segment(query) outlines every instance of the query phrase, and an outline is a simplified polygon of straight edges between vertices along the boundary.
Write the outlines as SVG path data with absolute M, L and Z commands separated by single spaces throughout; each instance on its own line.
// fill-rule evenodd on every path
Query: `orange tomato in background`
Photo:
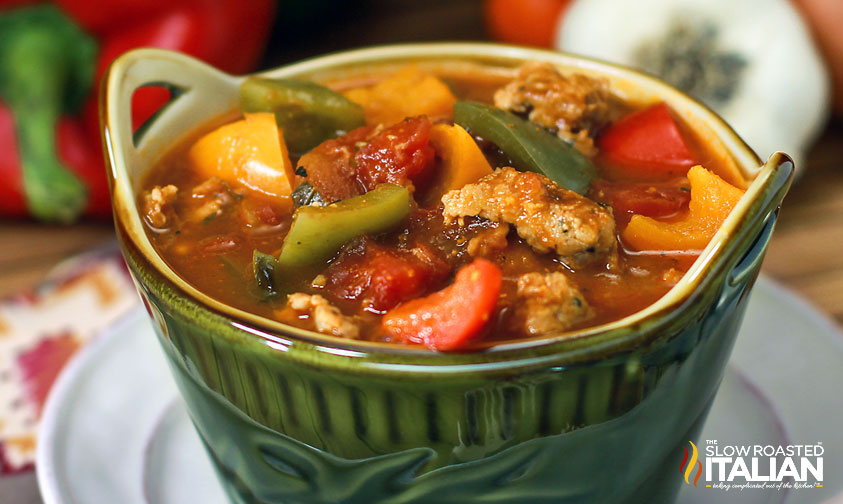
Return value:
M 492 38 L 509 43 L 545 47 L 551 47 L 554 41 L 557 22 L 562 12 L 573 0 L 488 0 L 485 6 L 486 26 Z
M 795 2 L 811 26 L 816 40 L 831 71 L 833 82 L 833 90 L 835 105 L 835 111 L 838 116 L 843 116 L 843 27 L 843 0 L 795 0 Z

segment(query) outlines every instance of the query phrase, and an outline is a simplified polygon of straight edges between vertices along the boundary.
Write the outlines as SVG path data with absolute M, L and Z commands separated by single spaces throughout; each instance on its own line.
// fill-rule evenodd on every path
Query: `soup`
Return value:
M 743 182 L 730 159 L 716 153 L 664 103 L 628 103 L 614 94 L 606 81 L 577 74 L 563 75 L 546 63 L 527 63 L 515 72 L 470 70 L 433 75 L 412 65 L 368 81 L 319 83 L 251 78 L 241 85 L 242 111 L 222 126 L 208 127 L 164 158 L 146 177 L 139 199 L 150 241 L 167 263 L 194 287 L 226 304 L 301 328 L 345 338 L 426 346 L 439 351 L 470 350 L 476 344 L 547 336 L 618 320 L 651 304 L 678 282 L 739 199 Z

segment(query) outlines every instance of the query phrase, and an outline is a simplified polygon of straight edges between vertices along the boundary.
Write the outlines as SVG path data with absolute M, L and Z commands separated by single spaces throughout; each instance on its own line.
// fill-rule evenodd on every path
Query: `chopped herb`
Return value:
M 300 166 L 296 168 L 295 173 L 295 174 L 300 176 L 303 177 L 307 177 L 308 175 L 306 170 L 304 166 Z
M 253 256 L 253 265 L 254 275 L 258 287 L 262 294 L 267 297 L 276 295 L 278 291 L 276 288 L 275 273 L 277 265 L 277 259 L 273 256 L 254 249 Z
M 297 208 L 304 206 L 324 206 L 327 204 L 319 192 L 308 182 L 304 182 L 295 189 L 292 194 L 292 198 L 295 206 Z

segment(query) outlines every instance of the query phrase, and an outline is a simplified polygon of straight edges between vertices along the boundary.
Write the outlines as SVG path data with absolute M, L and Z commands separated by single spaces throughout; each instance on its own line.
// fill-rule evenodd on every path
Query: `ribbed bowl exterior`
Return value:
M 681 311 L 688 322 L 679 328 L 666 323 L 640 330 L 659 331 L 652 343 L 615 357 L 570 365 L 545 359 L 538 364 L 442 375 L 405 371 L 366 369 L 294 357 L 295 348 L 254 337 L 253 332 L 190 300 L 152 270 L 125 241 L 124 251 L 188 409 L 233 503 L 284 503 L 387 502 L 394 503 L 547 502 L 562 503 L 671 502 L 683 481 L 678 469 L 684 444 L 696 438 L 720 381 L 746 306 L 747 294 L 757 274 L 774 220 L 774 216 L 738 265 L 715 282 L 716 287 L 690 299 Z

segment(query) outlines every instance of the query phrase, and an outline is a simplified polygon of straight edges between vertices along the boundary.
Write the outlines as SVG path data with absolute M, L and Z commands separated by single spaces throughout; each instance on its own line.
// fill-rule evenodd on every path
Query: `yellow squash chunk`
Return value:
M 680 220 L 671 222 L 664 222 L 640 215 L 634 215 L 621 236 L 627 245 L 637 250 L 668 251 L 691 250 L 701 250 L 706 246 L 743 194 L 742 190 L 726 182 L 717 175 L 699 165 L 691 168 L 687 174 L 691 187 L 691 197 L 688 214 Z
M 452 190 L 461 188 L 467 184 L 476 182 L 484 176 L 492 173 L 492 169 L 479 147 L 469 133 L 459 125 L 437 124 L 432 127 L 430 137 L 430 143 L 441 160 L 441 163 L 425 196 L 426 203 L 438 202 L 445 193 Z
M 291 202 L 290 198 L 293 190 L 293 169 L 285 143 L 272 113 L 247 113 L 242 120 L 224 125 L 200 138 L 189 150 L 188 156 L 192 169 L 202 177 L 217 177 L 235 187 L 242 187 Z
M 453 103 L 457 100 L 446 84 L 434 76 L 423 72 L 413 65 L 401 69 L 373 86 L 354 88 L 342 93 L 350 100 L 360 105 L 364 108 L 367 125 L 389 125 L 399 122 L 405 118 L 420 115 L 428 115 L 432 117 L 451 117 L 453 112 Z

